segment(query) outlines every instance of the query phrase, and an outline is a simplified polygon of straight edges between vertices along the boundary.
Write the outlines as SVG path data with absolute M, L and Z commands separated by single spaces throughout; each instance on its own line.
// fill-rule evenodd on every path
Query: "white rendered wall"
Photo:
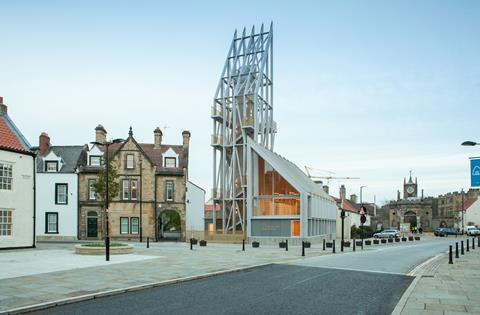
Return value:
M 77 238 L 78 198 L 78 178 L 77 174 L 67 173 L 36 173 L 36 191 L 37 213 L 36 235 L 41 237 L 62 238 Z M 53 234 L 45 233 L 45 212 L 58 212 L 58 234 Z M 68 197 L 67 204 L 55 205 L 55 183 L 68 183 Z
M 13 247 L 25 247 L 34 245 L 33 239 L 34 235 L 34 167 L 34 159 L 32 156 L 0 150 L 0 161 L 13 165 L 12 172 L 13 179 L 12 190 L 0 190 L 0 208 L 5 209 L 13 209 L 12 218 L 12 236 L 0 236 L 0 248 Z
M 467 226 L 469 222 L 474 222 L 475 226 L 480 226 L 480 198 L 479 198 L 465 211 L 464 216 L 464 223 L 465 227 Z M 460 227 L 461 225 L 461 219 L 462 215 L 460 211 L 459 213 L 459 217 Z
M 196 237 L 190 233 L 202 232 L 203 234 L 204 228 L 204 213 L 205 195 L 205 191 L 190 182 L 187 182 L 186 203 L 186 220 L 187 238 Z

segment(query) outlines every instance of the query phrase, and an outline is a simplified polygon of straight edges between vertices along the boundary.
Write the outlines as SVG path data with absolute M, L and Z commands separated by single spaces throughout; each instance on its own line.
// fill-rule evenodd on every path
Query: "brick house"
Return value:
M 127 138 L 122 144 L 113 144 L 109 146 L 109 154 L 117 171 L 120 188 L 119 195 L 110 202 L 108 216 L 110 237 L 114 239 L 136 240 L 151 239 L 175 238 L 181 240 L 186 240 L 186 189 L 190 132 L 186 131 L 182 133 L 183 143 L 179 145 L 162 144 L 162 131 L 158 128 L 154 129 L 154 143 L 138 143 L 133 136 L 131 127 Z M 104 146 L 94 144 L 89 146 L 89 150 L 85 156 L 79 174 L 79 233 L 80 239 L 102 239 L 105 235 L 106 220 L 103 202 L 99 201 L 94 191 L 93 186 L 103 165 L 102 158 L 105 150 Z M 104 144 L 107 138 L 107 133 L 104 127 L 100 125 L 96 128 L 96 142 Z

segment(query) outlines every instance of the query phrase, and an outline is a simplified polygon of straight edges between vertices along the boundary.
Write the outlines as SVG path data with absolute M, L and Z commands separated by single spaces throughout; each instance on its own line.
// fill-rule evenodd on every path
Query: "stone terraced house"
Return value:
M 118 196 L 110 202 L 108 216 L 109 234 L 112 239 L 133 240 L 146 240 L 147 236 L 152 240 L 171 239 L 186 240 L 186 193 L 190 132 L 186 131 L 182 133 L 183 143 L 179 145 L 162 144 L 162 131 L 158 128 L 154 129 L 154 143 L 138 143 L 134 137 L 131 127 L 128 136 L 123 143 L 109 145 L 109 152 L 113 164 L 117 171 L 120 188 Z M 102 202 L 95 193 L 93 186 L 98 179 L 99 170 L 104 167 L 103 158 L 105 147 L 92 144 L 84 156 L 79 169 L 79 239 L 101 239 L 105 238 L 106 216 Z M 107 139 L 107 133 L 104 127 L 100 125 L 95 130 L 96 134 L 95 143 L 104 143 Z

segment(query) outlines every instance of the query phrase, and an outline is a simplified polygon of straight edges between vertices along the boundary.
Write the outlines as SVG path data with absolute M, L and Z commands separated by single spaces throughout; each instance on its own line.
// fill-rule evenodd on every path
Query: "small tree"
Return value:
M 118 174 L 115 166 L 112 164 L 113 158 L 109 158 L 108 165 L 108 184 L 109 204 L 114 197 L 118 196 L 119 192 Z M 100 170 L 99 174 L 98 179 L 94 186 L 95 193 L 99 196 L 99 200 L 104 201 L 106 200 L 106 169 L 105 167 Z

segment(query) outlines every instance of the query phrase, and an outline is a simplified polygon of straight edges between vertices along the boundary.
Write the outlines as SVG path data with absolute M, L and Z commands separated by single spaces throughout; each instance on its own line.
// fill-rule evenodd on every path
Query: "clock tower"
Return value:
M 418 195 L 417 182 L 417 178 L 415 178 L 415 182 L 413 182 L 412 177 L 412 171 L 410 171 L 410 175 L 408 183 L 404 177 L 404 199 L 412 198 L 416 198 Z

